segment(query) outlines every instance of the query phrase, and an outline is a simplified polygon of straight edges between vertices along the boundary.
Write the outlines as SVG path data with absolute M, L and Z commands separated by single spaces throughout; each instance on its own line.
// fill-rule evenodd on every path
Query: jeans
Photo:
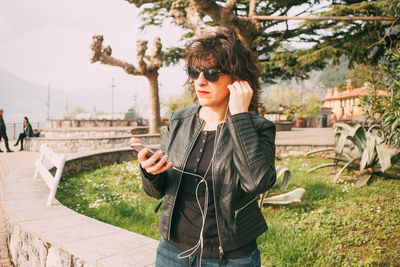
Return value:
M 200 267 L 200 260 L 198 256 L 191 256 L 183 259 L 179 259 L 178 256 L 182 251 L 176 248 L 161 238 L 157 250 L 155 267 Z M 261 260 L 259 250 L 256 248 L 253 252 L 248 255 L 239 258 L 233 259 L 223 259 L 221 266 L 226 267 L 261 267 Z M 219 259 L 205 258 L 201 258 L 201 267 L 220 267 L 219 263 Z

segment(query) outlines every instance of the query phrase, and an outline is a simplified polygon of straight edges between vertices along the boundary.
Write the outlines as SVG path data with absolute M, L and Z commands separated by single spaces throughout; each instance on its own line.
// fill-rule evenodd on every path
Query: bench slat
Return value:
M 43 179 L 46 183 L 50 190 L 54 189 L 54 184 L 55 180 L 51 174 L 48 170 L 40 161 L 36 161 L 36 165 L 37 169 L 42 177 Z
M 46 159 L 48 159 L 52 164 L 58 168 L 61 164 L 63 164 L 62 156 L 59 155 L 54 152 L 47 147 L 48 146 L 42 145 L 40 149 L 40 152 L 45 155 Z
M 63 169 L 65 164 L 66 156 L 57 154 L 52 151 L 44 144 L 40 147 L 41 154 L 40 159 L 35 162 L 36 168 L 34 176 L 35 180 L 39 173 L 43 179 L 50 190 L 50 191 L 47 203 L 48 206 L 51 206 L 56 194 L 57 189 Z M 49 171 L 47 167 L 44 165 L 43 161 L 45 158 L 53 164 L 57 169 L 54 177 Z

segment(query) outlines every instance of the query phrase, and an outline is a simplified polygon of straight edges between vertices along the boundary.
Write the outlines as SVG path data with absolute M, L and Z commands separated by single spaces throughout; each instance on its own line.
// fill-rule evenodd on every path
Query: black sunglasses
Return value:
M 192 79 L 198 79 L 199 76 L 202 71 L 204 74 L 204 78 L 208 81 L 213 83 L 218 81 L 221 73 L 226 73 L 220 69 L 214 68 L 209 69 L 205 68 L 201 68 L 196 66 L 190 66 L 188 67 L 187 68 L 187 72 L 188 76 Z

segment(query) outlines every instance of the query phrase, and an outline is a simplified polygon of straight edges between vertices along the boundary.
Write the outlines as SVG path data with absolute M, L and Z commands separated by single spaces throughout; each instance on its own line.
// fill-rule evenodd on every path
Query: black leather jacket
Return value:
M 28 122 L 24 127 L 24 131 L 25 135 L 29 137 L 33 137 L 34 135 L 32 127 L 30 123 Z
M 274 185 L 276 178 L 276 174 L 274 165 L 275 147 L 274 143 L 276 130 L 273 123 L 261 117 L 248 112 L 233 115 L 227 119 L 225 124 L 220 124 L 217 129 L 217 145 L 212 167 L 212 174 L 215 209 L 220 247 L 220 257 L 224 251 L 230 251 L 243 246 L 254 240 L 268 229 L 257 202 L 257 195 L 266 191 Z M 161 149 L 169 156 L 168 160 L 176 167 L 183 170 L 190 152 L 196 140 L 202 129 L 204 122 L 198 115 L 199 107 L 193 107 L 178 112 L 173 115 L 168 123 L 167 130 L 163 137 Z M 163 173 L 153 176 L 143 171 L 143 188 L 149 196 L 159 199 L 164 197 L 163 209 L 159 223 L 159 229 L 164 239 L 169 241 L 172 216 L 177 194 L 182 176 L 181 172 L 171 169 Z

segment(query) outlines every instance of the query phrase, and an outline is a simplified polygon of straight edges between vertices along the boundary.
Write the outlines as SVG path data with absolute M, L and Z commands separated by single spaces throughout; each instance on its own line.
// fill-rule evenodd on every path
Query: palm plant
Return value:
M 356 187 L 361 187 L 368 183 L 373 174 L 382 173 L 389 169 L 400 160 L 400 149 L 392 147 L 386 143 L 379 125 L 372 126 L 367 130 L 358 123 L 339 123 L 336 125 L 335 144 L 336 157 L 329 157 L 334 160 L 334 162 L 317 166 L 309 170 L 308 172 L 324 167 L 333 166 L 335 170 L 339 167 L 341 167 L 332 180 L 335 184 L 345 169 L 359 169 L 361 176 L 356 183 Z M 309 155 L 320 151 L 313 151 L 306 154 Z

